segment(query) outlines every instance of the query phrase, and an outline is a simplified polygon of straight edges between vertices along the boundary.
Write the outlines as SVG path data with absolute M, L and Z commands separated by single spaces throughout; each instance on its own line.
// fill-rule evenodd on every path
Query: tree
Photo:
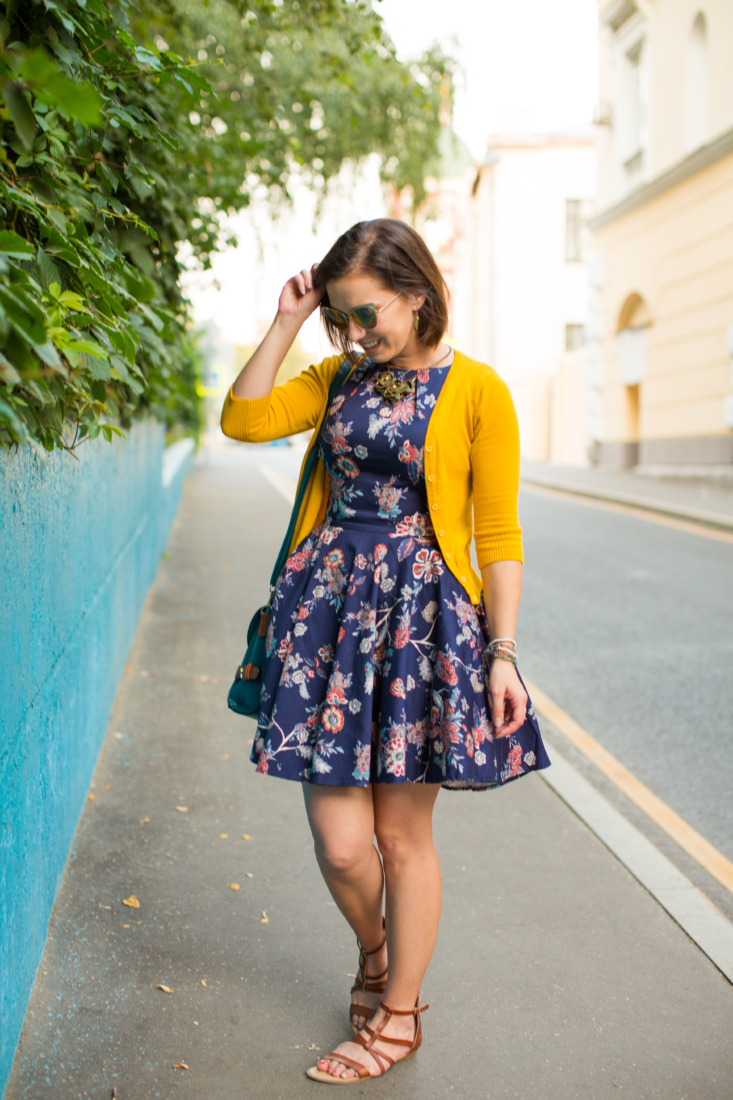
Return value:
M 101 432 L 109 439 L 136 416 L 147 413 L 193 428 L 199 415 L 195 384 L 197 361 L 187 304 L 180 292 L 178 249 L 187 240 L 203 266 L 222 242 L 221 214 L 241 209 L 263 187 L 273 202 L 286 201 L 294 173 L 323 189 L 345 161 L 357 162 L 374 151 L 382 155 L 384 180 L 423 198 L 422 179 L 438 146 L 440 97 L 450 96 L 451 64 L 437 49 L 410 68 L 399 62 L 375 12 L 365 0 L 208 0 L 145 0 L 133 9 L 130 0 L 27 0 L 20 5 L 11 2 L 0 26 L 0 82 L 5 108 L 0 114 L 0 444 L 38 441 L 48 448 L 71 448 Z

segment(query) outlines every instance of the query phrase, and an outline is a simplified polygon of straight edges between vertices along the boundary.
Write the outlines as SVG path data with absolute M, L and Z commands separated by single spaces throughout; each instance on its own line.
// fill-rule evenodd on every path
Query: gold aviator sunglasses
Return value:
M 326 318 L 342 331 L 348 331 L 350 318 L 354 317 L 358 325 L 367 330 L 376 327 L 378 315 L 399 296 L 399 292 L 383 306 L 377 308 L 373 303 L 352 309 L 348 314 L 328 306 L 321 306 L 322 313 Z

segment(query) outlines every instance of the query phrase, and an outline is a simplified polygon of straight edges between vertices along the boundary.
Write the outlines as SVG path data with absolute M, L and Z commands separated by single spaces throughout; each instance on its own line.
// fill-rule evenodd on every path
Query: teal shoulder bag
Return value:
M 290 522 L 273 570 L 270 582 L 270 595 L 267 604 L 256 611 L 250 622 L 247 632 L 247 648 L 228 694 L 228 707 L 240 715 L 258 717 L 265 652 L 265 642 L 271 614 L 273 594 L 277 580 L 289 556 L 289 549 L 306 490 L 317 461 L 321 436 L 330 405 L 346 379 L 353 364 L 348 360 L 344 360 L 339 367 L 329 389 L 327 408 L 315 441 L 308 454 L 291 515 Z

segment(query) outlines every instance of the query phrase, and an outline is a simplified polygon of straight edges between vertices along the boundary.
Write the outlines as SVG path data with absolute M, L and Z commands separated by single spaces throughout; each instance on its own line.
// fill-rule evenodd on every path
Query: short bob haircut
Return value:
M 425 303 L 419 308 L 418 339 L 428 347 L 437 347 L 446 330 L 448 322 L 448 291 L 442 275 L 432 255 L 420 235 L 407 224 L 398 219 L 380 218 L 357 223 L 339 237 L 315 270 L 314 284 L 318 289 L 329 282 L 356 272 L 372 276 L 394 292 L 425 294 Z M 347 335 L 321 314 L 329 340 L 352 361 L 357 357 Z M 330 305 L 327 292 L 320 301 L 321 307 Z

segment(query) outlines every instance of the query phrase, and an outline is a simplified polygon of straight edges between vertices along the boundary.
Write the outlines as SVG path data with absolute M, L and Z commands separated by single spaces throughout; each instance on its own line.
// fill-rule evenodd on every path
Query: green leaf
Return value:
M 61 361 L 55 348 L 51 343 L 47 342 L 44 344 L 35 346 L 34 350 L 44 364 L 54 370 L 64 374 L 66 373 L 66 369 Z
M 191 95 L 193 95 L 193 88 L 191 82 L 178 71 L 174 71 L 172 74 L 174 80 L 179 84 Z
M 136 60 L 140 63 L 148 66 L 159 71 L 162 67 L 157 51 L 155 52 L 145 47 L 137 46 L 133 50 Z
M 0 231 L 0 253 L 7 255 L 13 258 L 22 259 L 35 255 L 35 248 L 31 243 L 13 231 L 9 230 Z
M 36 128 L 34 116 L 22 89 L 17 83 L 8 82 L 3 84 L 2 94 L 18 135 L 24 147 L 29 151 L 33 149 L 36 133 Z
M 21 377 L 11 362 L 0 352 L 0 378 L 8 385 L 13 385 L 21 382 Z
M 38 97 L 68 116 L 80 122 L 83 126 L 90 128 L 100 125 L 103 120 L 102 115 L 103 99 L 91 84 L 86 81 L 75 82 L 59 72 L 48 83 Z
M 58 270 L 52 261 L 39 245 L 36 256 L 36 260 L 40 283 L 44 289 L 48 289 L 50 284 L 55 282 L 60 285 L 62 280 Z

